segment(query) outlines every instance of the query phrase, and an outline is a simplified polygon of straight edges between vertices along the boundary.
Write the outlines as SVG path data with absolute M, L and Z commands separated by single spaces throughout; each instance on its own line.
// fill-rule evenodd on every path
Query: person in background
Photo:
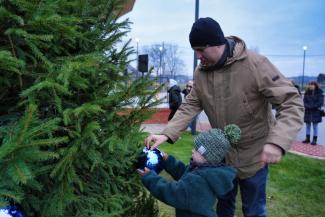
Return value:
M 168 86 L 169 102 L 168 100 L 169 104 L 170 113 L 168 117 L 168 121 L 170 121 L 172 119 L 180 105 L 181 105 L 182 101 L 181 90 L 179 86 L 176 84 L 178 84 L 176 80 L 172 79 L 169 79 Z
M 193 80 L 189 80 L 186 85 L 184 90 L 182 92 L 184 95 L 185 100 L 186 100 L 186 96 L 190 93 L 192 89 L 194 84 Z M 196 135 L 196 129 L 197 119 L 198 115 L 196 116 L 195 116 L 189 125 L 190 129 L 191 129 L 191 133 L 192 135 Z
M 240 141 L 228 153 L 225 158 L 225 164 L 235 167 L 238 171 L 238 175 L 234 182 L 234 189 L 217 202 L 217 217 L 234 217 L 236 197 L 239 187 L 242 200 L 242 208 L 244 216 L 255 217 L 266 217 L 266 189 L 269 164 L 279 163 L 302 127 L 304 110 L 303 101 L 297 90 L 287 78 L 265 57 L 247 48 L 245 42 L 238 37 L 234 36 L 225 37 L 219 23 L 209 17 L 198 19 L 193 25 L 189 37 L 190 44 L 201 62 L 196 69 L 194 75 L 195 84 L 185 101 L 180 107 L 174 117 L 160 134 L 154 134 L 147 137 L 144 142 L 147 147 L 155 148 L 166 141 L 172 143 L 176 142 L 193 118 L 204 109 L 212 128 L 222 128 L 229 124 L 235 124 L 239 126 L 242 132 Z M 272 113 L 271 105 L 277 105 L 275 117 Z
M 309 143 L 312 145 L 316 145 L 317 143 L 318 131 L 318 123 L 322 122 L 322 118 L 320 109 L 324 104 L 324 99 L 323 92 L 319 87 L 318 83 L 315 81 L 311 81 L 308 85 L 303 98 L 305 110 L 304 122 L 306 123 L 306 137 L 304 141 L 301 142 L 305 143 Z M 313 126 L 313 137 L 312 141 L 310 140 L 311 130 L 311 126 Z

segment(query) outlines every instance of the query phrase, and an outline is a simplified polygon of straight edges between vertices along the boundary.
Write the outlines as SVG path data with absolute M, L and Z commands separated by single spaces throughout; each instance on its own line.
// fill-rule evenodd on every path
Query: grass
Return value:
M 295 155 L 288 153 L 282 160 L 280 164 L 273 165 L 269 167 L 269 178 L 267 188 L 267 201 L 268 217 L 325 217 L 325 160 L 317 160 Z M 184 132 L 176 144 L 163 144 L 160 149 L 174 156 L 185 163 L 188 163 L 190 158 L 193 146 L 192 142 L 193 138 L 191 134 L 187 132 Z M 163 203 L 159 202 L 158 204 L 161 217 L 175 217 L 175 209 Z M 241 204 L 239 195 L 238 194 L 237 201 L 236 217 L 243 217 L 241 210 Z M 166 178 L 166 179 L 171 180 L 167 173 L 163 172 L 160 174 Z

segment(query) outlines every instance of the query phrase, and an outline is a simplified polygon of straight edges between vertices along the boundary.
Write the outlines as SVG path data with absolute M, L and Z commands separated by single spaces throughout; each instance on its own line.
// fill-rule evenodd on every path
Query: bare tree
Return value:
M 182 74 L 185 66 L 184 61 L 180 58 L 181 52 L 180 54 L 179 48 L 177 44 L 162 43 L 160 44 L 154 44 L 150 46 L 144 47 L 144 51 L 149 54 L 149 64 L 155 68 L 158 76 L 176 78 L 174 77 L 178 74 Z
M 145 53 L 147 53 L 149 57 L 149 65 L 152 66 L 153 66 L 157 73 L 161 72 L 162 61 L 163 53 L 164 55 L 164 50 L 162 46 L 162 44 L 154 44 L 150 46 L 147 46 L 143 47 L 144 54 Z
M 181 54 L 179 50 L 178 45 L 174 44 L 167 44 L 166 47 L 165 59 L 167 71 L 171 76 L 173 78 L 175 78 L 176 74 L 180 74 L 182 73 L 185 66 L 185 65 L 184 61 L 180 58 L 180 54 Z

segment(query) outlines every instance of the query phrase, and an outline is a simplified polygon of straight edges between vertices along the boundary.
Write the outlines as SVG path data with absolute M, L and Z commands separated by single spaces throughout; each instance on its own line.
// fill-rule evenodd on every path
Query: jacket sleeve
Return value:
M 186 183 L 182 180 L 178 181 L 167 182 L 163 177 L 157 175 L 154 171 L 150 171 L 149 173 L 142 177 L 142 181 L 145 187 L 149 190 L 152 195 L 161 201 L 167 204 L 176 208 L 177 209 L 186 209 L 188 208 L 187 203 L 188 205 L 187 199 L 188 197 L 187 192 L 187 188 L 189 188 L 190 184 L 191 183 Z
M 186 169 L 186 167 L 184 163 L 175 159 L 173 156 L 168 155 L 168 159 L 165 161 L 163 163 L 164 168 L 176 181 L 180 179 L 184 173 Z
M 166 127 L 161 133 L 161 134 L 165 135 L 169 138 L 168 143 L 172 143 L 176 142 L 180 135 L 182 131 L 184 131 L 188 126 L 192 120 L 196 115 L 202 111 L 202 107 L 196 92 L 196 85 L 195 82 L 191 92 L 187 95 L 186 99 L 178 109 L 172 120 L 169 121 L 167 126 Z
M 288 79 L 285 78 L 267 58 L 263 57 L 256 65 L 257 71 L 257 80 L 259 91 L 272 105 L 276 105 L 276 113 L 275 117 L 276 119 L 275 123 L 270 130 L 267 138 L 266 143 L 274 144 L 279 146 L 285 151 L 289 149 L 291 145 L 293 140 L 303 125 L 304 112 L 304 108 L 303 101 L 297 90 Z

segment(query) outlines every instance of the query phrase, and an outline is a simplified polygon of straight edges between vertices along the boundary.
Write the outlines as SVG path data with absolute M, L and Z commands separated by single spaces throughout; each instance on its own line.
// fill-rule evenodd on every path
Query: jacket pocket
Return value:
M 262 107 L 266 105 L 261 104 L 260 106 L 255 105 L 248 101 L 248 99 L 246 95 L 242 94 L 241 96 L 240 107 L 241 112 L 239 116 L 239 127 L 241 128 L 242 132 L 241 141 L 244 142 L 254 141 L 255 140 L 264 137 L 268 134 L 268 129 L 270 124 L 268 119 L 270 118 L 265 114 L 267 113 L 262 113 L 261 110 L 268 109 L 267 107 L 265 108 Z M 257 109 L 262 109 L 258 111 L 257 110 Z
M 256 118 L 254 114 L 254 112 L 252 108 L 249 103 L 248 99 L 246 95 L 242 94 L 239 105 L 240 105 L 240 109 L 239 122 L 251 122 Z

